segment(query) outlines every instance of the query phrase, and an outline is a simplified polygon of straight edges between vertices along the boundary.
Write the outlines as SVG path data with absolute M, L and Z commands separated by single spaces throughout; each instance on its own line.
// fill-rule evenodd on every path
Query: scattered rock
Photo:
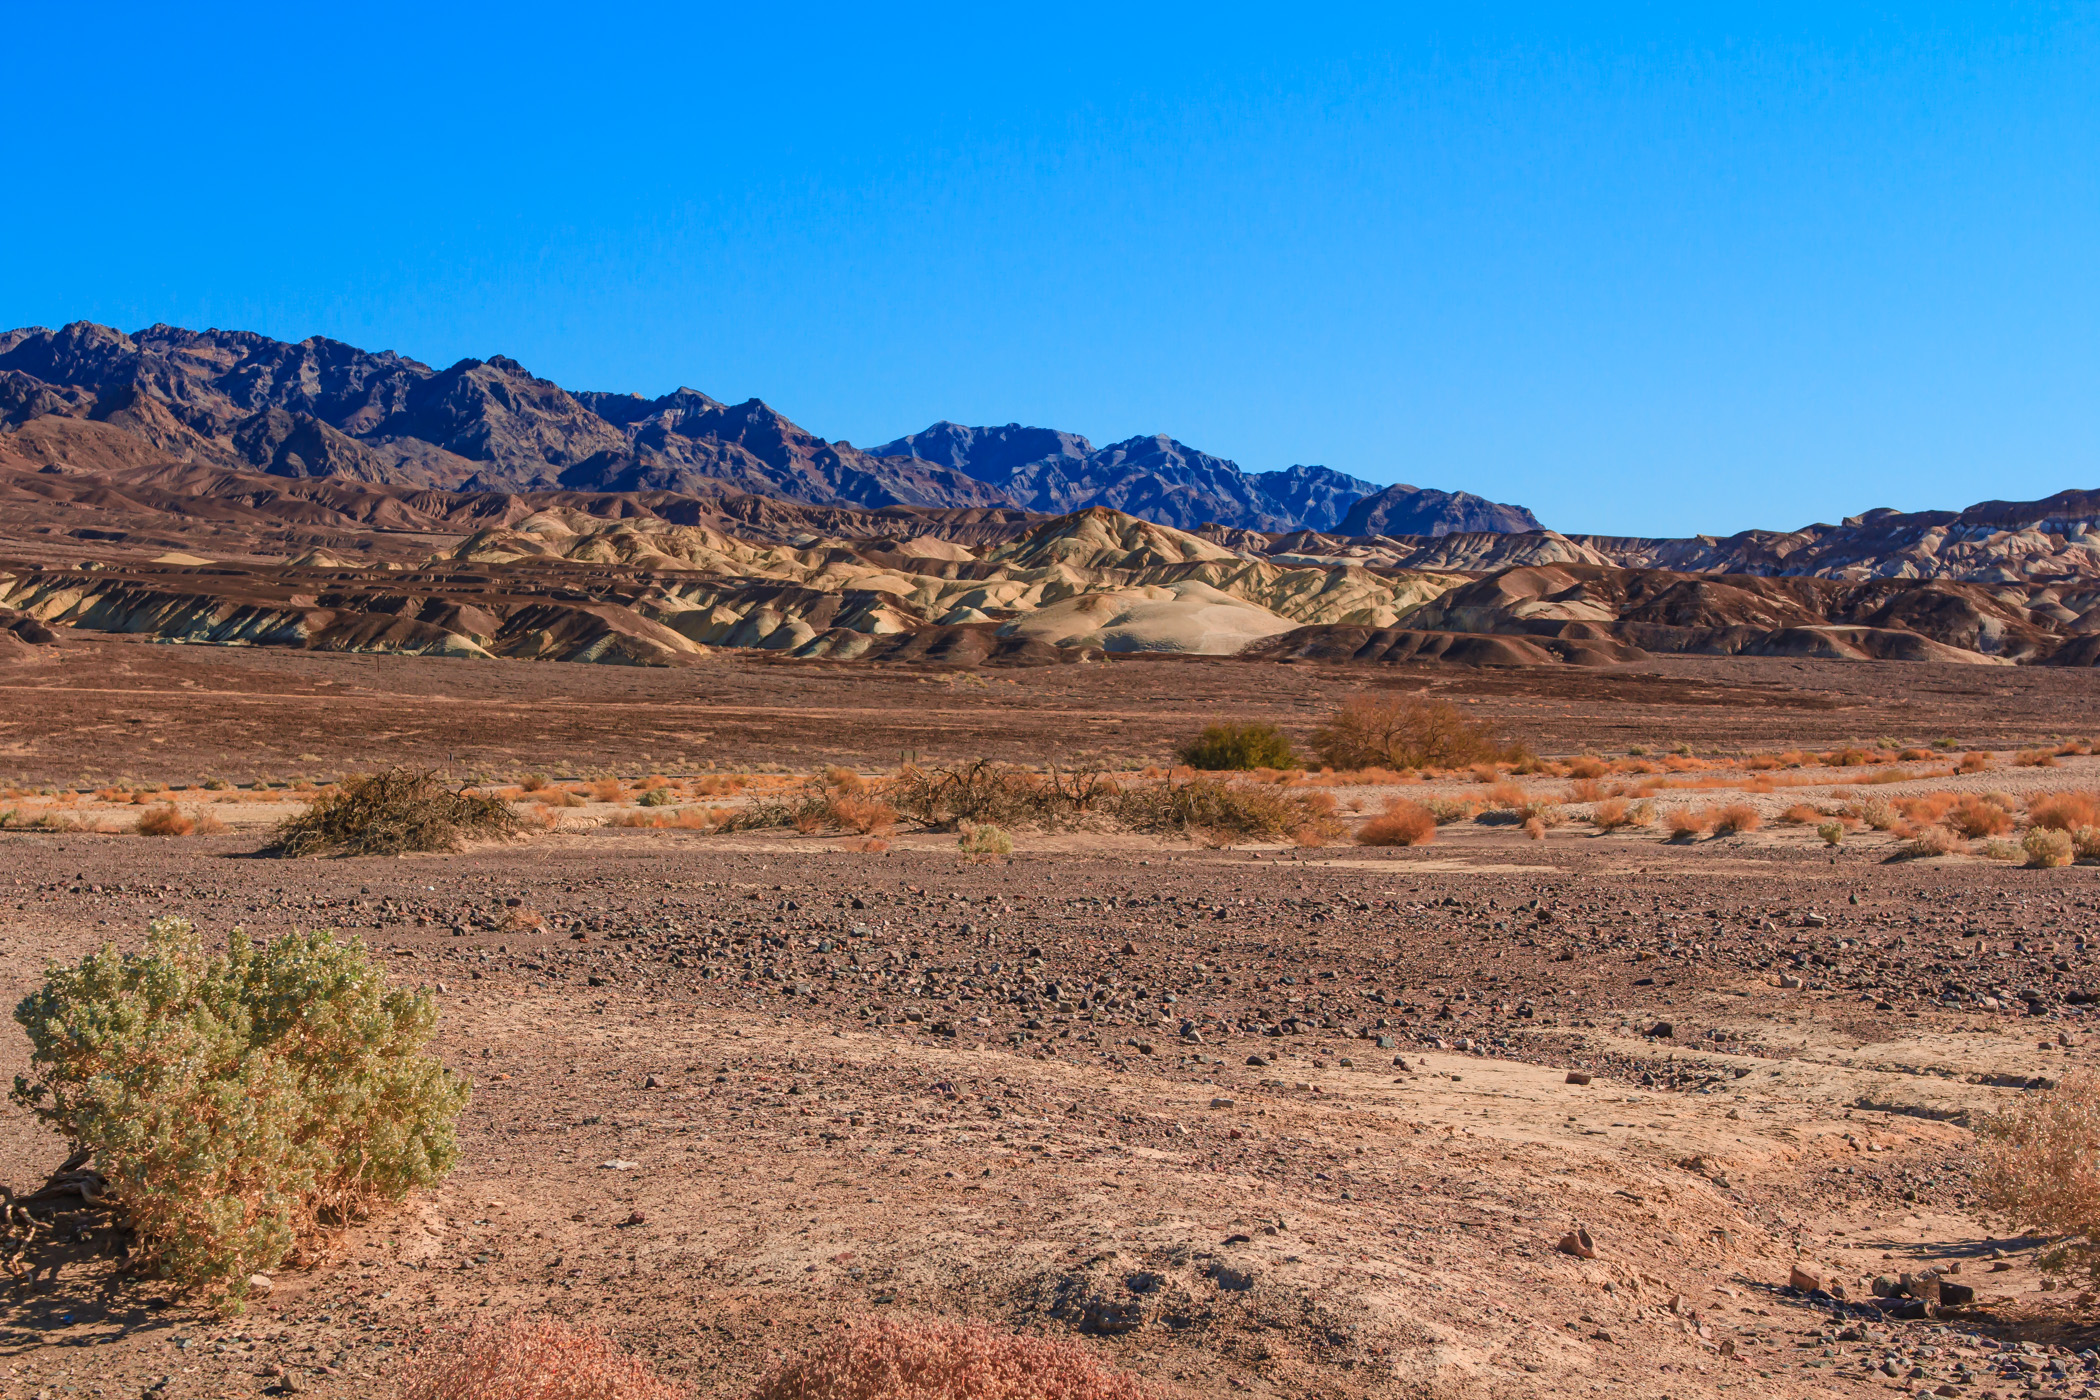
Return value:
M 1559 1251 L 1583 1259 L 1595 1259 L 1596 1253 L 1594 1241 L 1585 1228 L 1577 1227 L 1563 1236 L 1557 1246 Z
M 1802 1293 L 1812 1293 L 1822 1290 L 1822 1280 L 1819 1276 L 1804 1269 L 1798 1265 L 1791 1267 L 1788 1286 Z
M 1592 1081 L 1592 1075 L 1586 1072 L 1570 1070 L 1566 1075 L 1564 1082 L 1571 1085 L 1589 1085 Z

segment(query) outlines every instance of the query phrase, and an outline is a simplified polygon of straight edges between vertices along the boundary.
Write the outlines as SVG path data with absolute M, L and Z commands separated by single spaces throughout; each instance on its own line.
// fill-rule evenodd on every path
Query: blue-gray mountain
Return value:
M 1466 493 L 1450 493 L 1400 485 L 1385 487 L 1320 466 L 1297 465 L 1278 471 L 1249 474 L 1230 461 L 1198 451 L 1163 434 L 1130 439 L 1098 448 L 1077 434 L 1016 424 L 975 428 L 943 420 L 923 431 L 870 449 L 879 458 L 909 460 L 961 472 L 1001 490 L 1025 508 L 1059 514 L 1097 504 L 1188 530 L 1211 524 L 1271 532 L 1308 529 L 1356 534 L 1397 533 L 1437 536 L 1462 531 L 1523 532 L 1543 529 L 1526 508 L 1496 504 Z
M 687 387 L 659 397 L 567 390 L 503 356 L 434 368 L 390 351 L 373 353 L 318 336 L 292 344 L 256 334 L 156 325 L 129 335 L 91 322 L 0 332 L 0 430 L 38 458 L 90 468 L 168 460 L 273 474 L 459 490 L 663 491 L 714 499 L 737 492 L 819 506 L 964 508 L 1013 507 L 1060 513 L 1097 504 L 1183 529 L 1212 524 L 1259 531 L 1346 530 L 1359 515 L 1367 533 L 1537 530 L 1530 512 L 1467 495 L 1378 485 L 1315 465 L 1255 474 L 1159 434 L 1097 448 L 1074 434 L 1019 426 L 969 428 L 947 422 L 868 452 L 809 433 L 757 398 L 729 406 Z

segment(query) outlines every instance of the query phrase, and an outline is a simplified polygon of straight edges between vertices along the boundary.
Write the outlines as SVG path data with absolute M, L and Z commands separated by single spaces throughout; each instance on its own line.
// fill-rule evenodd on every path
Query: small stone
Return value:
M 1811 1293 L 1822 1290 L 1822 1281 L 1820 1277 L 1796 1265 L 1791 1268 L 1788 1282 L 1788 1286 L 1804 1293 Z
M 1236 1102 L 1232 1097 L 1212 1097 L 1210 1105 L 1212 1109 L 1224 1109 L 1234 1107 Z
M 1779 988 L 1793 990 L 1802 988 L 1804 984 L 1801 978 L 1788 974 L 1781 974 L 1778 979 Z
M 660 1087 L 659 1080 L 653 1075 L 646 1076 L 642 1087 L 645 1089 L 654 1089 Z
M 1659 1038 L 1672 1038 L 1674 1034 L 1674 1028 L 1672 1023 L 1659 1021 L 1648 1030 L 1647 1035 Z
M 1589 1085 L 1592 1081 L 1591 1074 L 1581 1071 L 1569 1071 L 1565 1077 L 1565 1083 L 1572 1085 Z
M 266 1275 L 258 1274 L 251 1275 L 248 1283 L 249 1291 L 267 1295 L 274 1290 L 274 1281 Z
M 1585 1228 L 1578 1227 L 1563 1236 L 1557 1246 L 1560 1251 L 1583 1259 L 1594 1259 L 1596 1255 L 1594 1241 Z
M 1245 1062 L 1248 1066 L 1257 1067 L 1266 1067 L 1270 1062 L 1268 1058 L 1260 1054 L 1253 1054 L 1248 1056 Z

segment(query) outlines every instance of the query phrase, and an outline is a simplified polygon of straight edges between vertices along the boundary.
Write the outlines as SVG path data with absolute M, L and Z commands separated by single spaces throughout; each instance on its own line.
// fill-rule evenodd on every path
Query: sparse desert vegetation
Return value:
M 1196 770 L 1213 771 L 1272 769 L 1281 770 L 1296 767 L 1296 759 L 1289 739 L 1274 725 L 1258 723 L 1242 724 L 1216 723 L 1206 726 L 1198 735 L 1178 747 L 1177 756 L 1181 762 Z
M 398 1400 L 691 1400 L 691 1391 L 659 1379 L 642 1362 L 622 1352 L 604 1333 L 546 1317 L 518 1317 L 500 1325 L 479 1324 L 461 1336 L 428 1351 L 410 1367 Z
M 328 852 L 347 855 L 397 855 L 409 852 L 454 851 L 470 839 L 490 840 L 510 837 L 518 832 L 518 819 L 508 803 L 447 783 L 434 772 L 391 769 L 347 780 L 335 789 L 317 795 L 305 811 L 287 819 L 275 830 L 275 848 L 287 858 Z
M 17 1079 L 12 1101 L 57 1131 L 101 1175 L 95 1201 L 116 1210 L 136 1235 L 138 1265 L 236 1308 L 254 1276 L 294 1256 L 317 1257 L 330 1234 L 442 1177 L 456 1158 L 455 1120 L 467 1099 L 467 1085 L 424 1052 L 436 1014 L 428 997 L 386 990 L 383 972 L 357 947 L 322 933 L 289 933 L 261 946 L 235 931 L 217 952 L 183 919 L 154 921 L 144 948 L 126 952 L 107 945 L 74 966 L 55 966 L 14 1012 L 31 1043 L 30 1074 Z

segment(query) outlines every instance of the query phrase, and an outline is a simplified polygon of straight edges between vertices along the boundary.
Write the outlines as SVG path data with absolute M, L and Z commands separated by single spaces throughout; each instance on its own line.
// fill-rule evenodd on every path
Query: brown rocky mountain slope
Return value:
M 78 321 L 62 328 L 0 331 L 0 429 L 18 454 L 42 462 L 103 470 L 169 459 L 297 478 L 317 477 L 472 490 L 669 491 L 702 497 L 739 492 L 823 506 L 966 508 L 1017 506 L 1060 514 L 1096 504 L 1183 528 L 1209 523 L 1263 530 L 1334 527 L 1354 502 L 1379 492 L 1377 485 L 1314 465 L 1256 475 L 1160 434 L 1094 449 L 1083 437 L 1048 429 L 935 427 L 868 452 L 809 433 L 757 398 L 729 406 L 689 387 L 658 397 L 564 389 L 500 355 L 437 369 L 389 351 L 373 353 L 317 336 L 292 344 L 252 333 L 153 326 L 132 334 Z M 1537 528 L 1528 512 L 1445 493 L 1420 493 L 1408 519 L 1423 530 Z
M 329 478 L 280 478 L 179 461 L 95 472 L 0 455 L 0 622 L 47 636 L 73 628 L 176 642 L 664 665 L 728 646 L 803 658 L 1043 663 L 1131 651 L 1325 661 L 1439 660 L 1472 664 L 1609 664 L 1661 653 L 2088 665 L 2100 654 L 2100 580 L 2052 576 L 2023 581 L 1710 575 L 1591 562 L 1529 562 L 1485 572 L 1467 568 L 1466 543 L 1509 538 L 1548 558 L 1575 545 L 1557 536 L 1447 536 L 1433 543 L 1460 567 L 1428 570 L 1316 557 L 1243 532 L 1229 544 L 1097 508 L 1046 519 L 1010 509 L 822 508 L 739 494 L 447 491 Z

